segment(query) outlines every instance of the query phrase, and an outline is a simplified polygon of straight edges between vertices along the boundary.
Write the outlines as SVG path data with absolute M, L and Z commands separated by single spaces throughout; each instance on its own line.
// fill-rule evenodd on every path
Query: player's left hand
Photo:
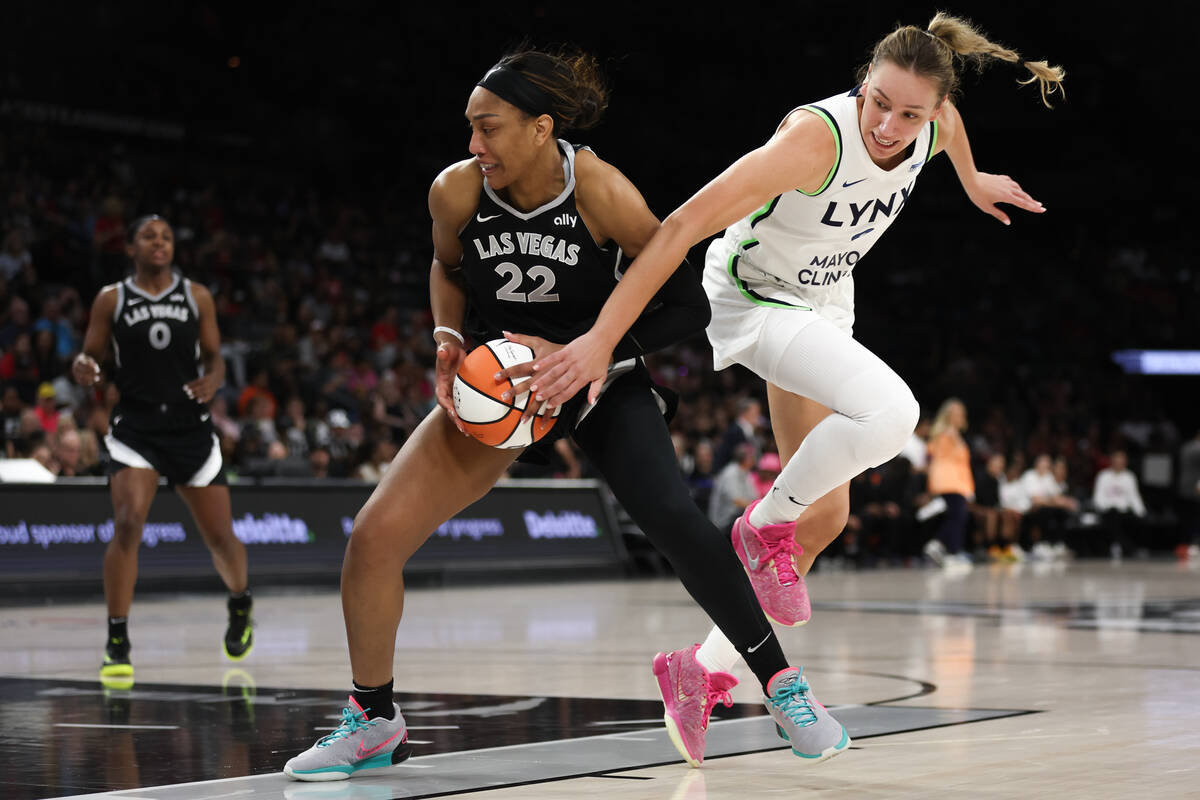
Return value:
M 533 366 L 534 377 L 530 389 L 538 402 L 544 402 L 551 408 L 559 407 L 585 386 L 589 386 L 588 403 L 595 403 L 607 377 L 612 358 L 612 349 L 602 343 L 592 330 L 547 356 L 535 359 Z
M 536 336 L 519 334 L 503 331 L 504 335 L 507 340 L 530 347 L 535 357 L 530 361 L 511 366 L 496 373 L 495 377 L 497 382 L 508 380 L 513 381 L 513 387 L 501 395 L 501 400 L 510 401 L 517 395 L 533 389 L 529 382 L 534 372 L 533 366 L 540 359 L 560 350 L 564 346 Z M 544 402 L 529 398 L 522 419 L 528 419 L 548 409 L 552 411 L 556 407 Z
M 184 392 L 192 399 L 198 402 L 208 404 L 221 386 L 221 381 L 216 374 L 206 374 L 184 385 Z
M 1008 203 L 1033 213 L 1045 213 L 1045 207 L 1022 189 L 1018 183 L 1007 175 L 995 175 L 981 172 L 976 174 L 971 186 L 965 187 L 972 202 L 983 211 L 1006 225 L 1010 225 L 1010 217 L 995 205 L 998 203 Z

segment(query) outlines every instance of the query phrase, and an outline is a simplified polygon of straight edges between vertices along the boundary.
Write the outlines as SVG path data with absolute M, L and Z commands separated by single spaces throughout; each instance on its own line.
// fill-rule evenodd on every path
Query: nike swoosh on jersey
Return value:
M 391 737 L 382 743 L 372 748 L 368 749 L 363 748 L 365 743 L 360 742 L 356 751 L 356 759 L 364 759 L 378 752 L 384 748 L 394 740 L 398 736 L 406 731 L 402 730 L 396 733 Z
M 853 181 L 847 182 L 843 182 L 843 189 L 857 184 L 867 180 L 865 177 L 864 179 L 860 179 Z
M 211 415 L 207 413 L 202 415 L 200 419 L 203 423 L 203 421 L 208 421 Z
M 487 217 L 483 217 L 477 213 L 476 217 L 477 221 L 483 223 L 497 218 L 501 216 L 500 214 L 492 215 Z

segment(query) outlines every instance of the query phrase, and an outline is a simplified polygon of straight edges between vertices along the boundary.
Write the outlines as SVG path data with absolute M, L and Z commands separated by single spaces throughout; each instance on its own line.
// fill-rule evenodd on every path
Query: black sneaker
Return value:
M 134 672 L 130 659 L 130 641 L 126 638 L 110 637 L 106 645 L 104 658 L 99 673 L 100 681 L 105 687 L 113 689 L 127 689 L 132 687 Z
M 228 600 L 229 620 L 223 643 L 225 655 L 229 660 L 238 661 L 244 659 L 250 652 L 253 646 L 253 622 L 251 618 L 251 604 L 247 603 L 243 609 L 232 597 Z

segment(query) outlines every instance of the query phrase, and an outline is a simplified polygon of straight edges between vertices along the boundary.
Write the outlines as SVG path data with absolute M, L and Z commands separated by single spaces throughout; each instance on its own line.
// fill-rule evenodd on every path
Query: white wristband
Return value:
M 463 335 L 456 330 L 445 326 L 436 326 L 433 331 L 434 334 L 441 332 L 447 333 L 451 335 L 459 341 L 459 343 L 465 345 L 465 341 Z

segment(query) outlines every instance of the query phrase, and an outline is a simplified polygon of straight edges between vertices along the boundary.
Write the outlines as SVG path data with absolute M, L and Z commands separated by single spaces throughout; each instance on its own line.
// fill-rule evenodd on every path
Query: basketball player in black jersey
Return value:
M 484 336 L 496 337 L 506 330 L 541 357 L 586 331 L 617 282 L 617 258 L 635 256 L 660 226 L 637 190 L 615 167 L 557 137 L 566 130 L 592 127 L 607 104 L 592 58 L 527 51 L 506 57 L 486 74 L 467 100 L 471 158 L 449 166 L 435 179 L 429 195 L 434 247 L 430 289 L 437 344 L 437 407 L 413 432 L 356 518 L 343 565 L 341 590 L 354 685 L 340 728 L 285 764 L 285 773 L 301 780 L 340 780 L 359 770 L 393 764 L 408 756 L 407 731 L 392 690 L 395 637 L 404 606 L 404 564 L 438 526 L 487 492 L 517 456 L 517 451 L 489 448 L 458 429 L 451 397 L 452 380 L 465 355 L 462 331 L 469 306 Z M 689 592 L 728 636 L 764 686 L 782 673 L 800 674 L 789 666 L 727 539 L 694 504 L 681 477 L 657 393 L 637 356 L 701 330 L 711 313 L 694 273 L 681 267 L 616 350 L 607 383 L 596 404 L 585 408 L 585 392 L 563 405 L 559 421 L 546 437 L 571 435 L 642 530 L 671 563 Z M 697 665 L 686 674 L 671 666 L 671 678 L 690 682 L 697 706 L 681 710 L 701 735 L 714 701 L 728 699 L 733 675 L 716 679 Z
M 233 533 L 231 503 L 220 451 L 206 405 L 223 383 L 225 373 L 212 295 L 205 287 L 191 282 L 173 270 L 173 231 L 158 215 L 141 218 L 131 226 L 127 250 L 134 265 L 134 274 L 101 290 L 93 304 L 82 350 L 73 363 L 73 376 L 83 387 L 96 385 L 111 342 L 114 369 L 112 378 L 120 394 L 105 441 L 110 458 L 110 486 L 114 509 L 114 535 L 105 552 L 103 580 L 110 628 L 99 677 L 110 686 L 131 686 L 134 677 L 126 624 L 137 575 L 137 553 L 145 521 L 161 475 L 166 477 L 187 505 L 230 594 L 228 602 L 229 621 L 224 640 L 224 652 L 232 661 L 246 657 L 253 644 L 245 548 Z

